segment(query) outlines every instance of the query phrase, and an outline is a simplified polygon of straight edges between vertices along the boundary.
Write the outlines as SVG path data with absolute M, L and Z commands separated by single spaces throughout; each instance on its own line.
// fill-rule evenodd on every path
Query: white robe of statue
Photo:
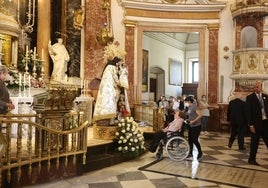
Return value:
M 49 54 L 53 61 L 53 69 L 52 73 L 51 78 L 53 81 L 63 82 L 67 82 L 68 78 L 67 73 L 66 75 L 67 67 L 68 63 L 70 59 L 68 52 L 63 43 L 63 42 L 62 38 L 58 38 L 58 42 L 53 45 L 51 45 L 51 41 L 49 41 L 48 48 Z
M 124 89 L 126 108 L 127 111 L 130 112 L 130 109 L 128 101 L 127 94 L 126 90 L 128 89 L 128 72 L 126 67 L 122 67 L 121 65 L 114 65 L 108 64 L 110 65 L 107 65 L 103 73 L 103 74 L 99 88 L 99 89 L 94 110 L 93 120 L 95 121 L 103 119 L 110 119 L 115 118 L 118 114 L 117 104 L 119 99 L 120 91 L 120 87 L 123 87 Z

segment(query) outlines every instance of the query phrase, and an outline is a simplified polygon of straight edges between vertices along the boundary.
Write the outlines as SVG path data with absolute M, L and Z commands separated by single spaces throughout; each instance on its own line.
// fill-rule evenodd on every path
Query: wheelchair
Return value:
M 158 150 L 156 154 L 156 156 L 157 160 L 161 160 L 163 157 L 163 146 L 165 149 L 165 151 L 169 158 L 174 161 L 181 161 L 185 159 L 189 154 L 190 150 L 190 147 L 188 142 L 184 137 L 183 135 L 185 127 L 181 130 L 181 132 L 168 132 L 167 137 L 161 140 L 158 146 Z

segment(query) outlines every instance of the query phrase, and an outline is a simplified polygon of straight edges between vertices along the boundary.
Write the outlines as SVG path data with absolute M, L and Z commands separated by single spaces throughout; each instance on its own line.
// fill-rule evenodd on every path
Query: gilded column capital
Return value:
M 128 27 L 136 27 L 137 25 L 137 21 L 127 20 L 125 20 L 124 23 L 125 26 Z
M 219 23 L 211 23 L 213 24 L 208 24 L 207 26 L 209 30 L 218 30 L 220 26 L 219 27 Z

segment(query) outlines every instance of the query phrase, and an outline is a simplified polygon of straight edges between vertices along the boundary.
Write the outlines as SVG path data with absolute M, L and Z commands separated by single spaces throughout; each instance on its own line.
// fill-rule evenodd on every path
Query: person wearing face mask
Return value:
M 193 145 L 195 145 L 198 151 L 197 160 L 201 160 L 201 159 L 203 155 L 202 151 L 201 146 L 198 139 L 201 131 L 201 121 L 202 115 L 201 110 L 199 110 L 195 100 L 192 96 L 188 96 L 187 98 L 186 96 L 185 102 L 184 104 L 187 108 L 186 112 L 185 112 L 188 117 L 189 126 L 188 141 L 190 146 L 190 150 L 189 154 L 186 159 L 189 160 L 193 160 Z
M 199 102 L 199 107 L 202 113 L 201 125 L 201 129 L 202 133 L 206 134 L 208 133 L 206 127 L 209 116 L 210 116 L 209 105 L 207 102 L 206 97 L 206 95 L 202 95 L 202 97 L 200 101 Z
M 234 141 L 237 135 L 239 150 L 245 150 L 244 143 L 244 139 L 245 133 L 247 126 L 246 104 L 241 98 L 242 98 L 242 94 L 239 92 L 235 92 L 234 95 L 235 95 L 235 99 L 231 100 L 229 103 L 227 110 L 227 121 L 230 122 L 231 128 L 231 132 L 229 140 L 228 147 L 231 148 Z

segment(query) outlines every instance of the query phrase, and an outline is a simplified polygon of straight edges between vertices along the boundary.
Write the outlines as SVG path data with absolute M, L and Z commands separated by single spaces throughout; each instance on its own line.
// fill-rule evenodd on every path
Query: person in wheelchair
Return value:
M 159 145 L 161 140 L 171 137 L 173 133 L 177 133 L 180 135 L 182 135 L 183 131 L 182 129 L 184 121 L 184 116 L 185 118 L 184 112 L 177 110 L 176 110 L 174 114 L 174 120 L 168 124 L 168 126 L 164 128 L 160 131 L 156 132 L 153 137 L 153 139 L 147 147 L 148 150 L 153 153 L 156 151 Z

